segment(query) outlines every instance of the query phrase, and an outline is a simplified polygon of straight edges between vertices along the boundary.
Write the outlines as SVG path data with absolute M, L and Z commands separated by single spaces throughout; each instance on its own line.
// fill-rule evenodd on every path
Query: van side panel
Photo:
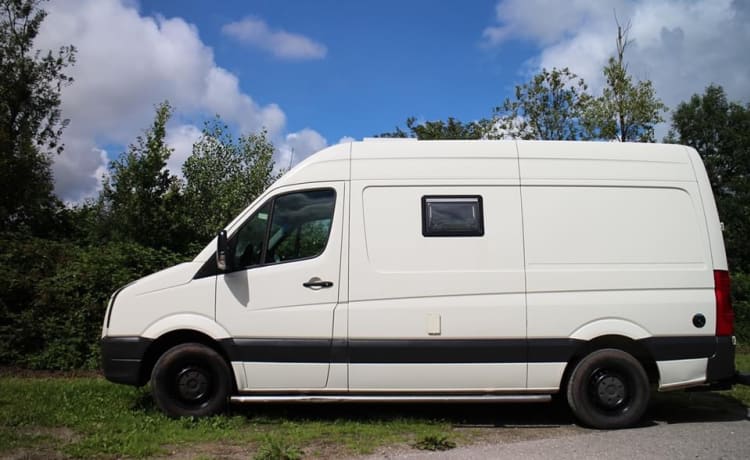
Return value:
M 528 342 L 546 338 L 566 338 L 587 341 L 601 336 L 615 335 L 641 341 L 654 353 L 660 373 L 660 387 L 666 389 L 705 381 L 706 361 L 715 348 L 715 299 L 713 289 L 713 263 L 701 197 L 690 160 L 682 147 L 664 145 L 588 144 L 542 143 L 519 143 L 527 283 Z M 559 377 L 552 372 L 557 363 L 539 364 L 529 367 L 529 388 L 548 388 L 559 384 Z M 705 316 L 705 324 L 698 328 L 692 320 L 697 313 Z
M 357 144 L 352 156 L 352 184 L 349 306 L 349 382 L 351 391 L 445 391 L 526 390 L 525 340 L 526 328 L 521 217 L 515 144 L 456 142 L 396 144 L 389 153 L 370 144 Z M 481 196 L 484 213 L 484 236 L 425 237 L 422 232 L 422 198 L 426 196 Z

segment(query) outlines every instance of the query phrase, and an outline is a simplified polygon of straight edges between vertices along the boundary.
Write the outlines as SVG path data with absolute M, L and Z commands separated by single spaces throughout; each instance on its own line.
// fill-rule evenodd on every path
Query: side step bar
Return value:
M 538 403 L 551 401 L 551 395 L 411 395 L 324 395 L 247 395 L 231 396 L 230 401 L 234 403 Z

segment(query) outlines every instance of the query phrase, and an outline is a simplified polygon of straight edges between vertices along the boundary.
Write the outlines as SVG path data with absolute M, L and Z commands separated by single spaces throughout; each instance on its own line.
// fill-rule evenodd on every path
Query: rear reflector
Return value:
M 722 270 L 714 270 L 716 306 L 716 336 L 731 336 L 734 332 L 734 314 L 731 302 L 730 279 L 728 271 Z

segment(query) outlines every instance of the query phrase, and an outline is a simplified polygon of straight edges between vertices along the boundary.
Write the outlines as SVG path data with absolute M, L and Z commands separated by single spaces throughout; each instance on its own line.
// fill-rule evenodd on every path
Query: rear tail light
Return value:
M 716 336 L 731 336 L 734 332 L 734 314 L 731 302 L 730 281 L 730 277 L 728 271 L 722 270 L 714 270 L 716 306 Z

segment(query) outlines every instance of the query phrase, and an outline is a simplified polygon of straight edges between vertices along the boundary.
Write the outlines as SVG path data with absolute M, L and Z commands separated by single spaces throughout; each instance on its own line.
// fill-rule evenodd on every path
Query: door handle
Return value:
M 317 277 L 313 277 L 308 281 L 302 284 L 304 287 L 314 289 L 329 288 L 333 286 L 333 282 L 329 281 L 324 281 Z

